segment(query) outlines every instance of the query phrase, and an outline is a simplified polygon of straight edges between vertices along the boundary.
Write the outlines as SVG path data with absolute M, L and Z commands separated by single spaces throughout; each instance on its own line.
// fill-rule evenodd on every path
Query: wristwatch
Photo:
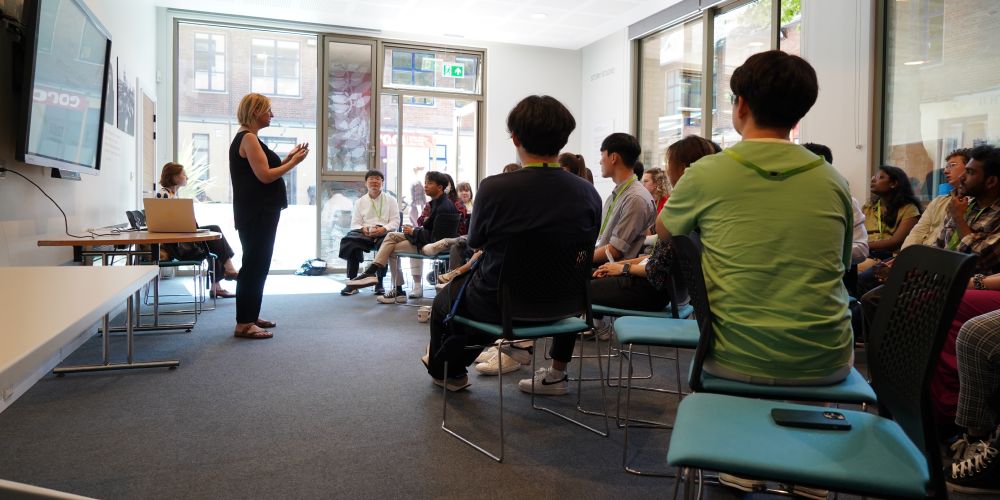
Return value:
M 624 263 L 623 265 L 622 272 L 621 276 L 628 276 L 630 273 L 630 263 Z
M 986 288 L 983 282 L 985 275 L 983 274 L 975 274 L 972 279 L 973 283 L 973 288 L 977 290 L 985 290 Z

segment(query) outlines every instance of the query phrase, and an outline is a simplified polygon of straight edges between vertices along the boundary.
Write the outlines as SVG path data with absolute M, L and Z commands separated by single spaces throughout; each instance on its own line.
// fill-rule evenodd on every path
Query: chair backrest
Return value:
M 713 317 L 709 305 L 707 291 L 701 264 L 701 248 L 690 236 L 672 236 L 672 243 L 676 257 L 672 260 L 672 275 L 680 278 L 686 288 L 699 328 L 700 335 L 699 342 L 692 364 L 692 370 L 690 378 L 690 385 L 693 391 L 698 392 L 702 391 L 702 368 L 704 361 L 709 353 L 714 339 L 714 330 L 712 326 Z
M 507 245 L 499 281 L 499 297 L 505 336 L 509 336 L 514 322 L 547 322 L 584 315 L 588 325 L 593 326 L 590 308 L 589 289 L 595 240 L 586 235 L 581 235 L 525 233 L 511 239 Z
M 895 260 L 881 296 L 866 346 L 872 384 L 878 398 L 880 412 L 894 419 L 914 443 L 924 452 L 931 470 L 934 492 L 942 493 L 944 487 L 930 400 L 930 384 L 944 341 L 975 265 L 977 256 L 914 244 L 903 250 Z
M 435 216 L 431 239 L 430 241 L 435 242 L 447 238 L 453 238 L 458 236 L 462 214 L 457 212 L 451 213 L 439 214 Z

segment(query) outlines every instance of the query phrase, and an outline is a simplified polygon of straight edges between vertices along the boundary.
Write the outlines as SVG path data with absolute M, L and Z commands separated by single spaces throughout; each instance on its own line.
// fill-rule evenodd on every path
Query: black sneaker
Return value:
M 385 289 L 384 287 L 380 285 L 376 285 L 375 289 L 374 290 L 374 295 L 379 296 L 381 296 L 385 294 Z
M 340 294 L 343 296 L 347 296 L 354 295 L 359 293 L 357 289 L 348 286 L 341 290 Z
M 949 491 L 972 495 L 990 495 L 995 497 L 1000 496 L 1000 454 L 996 447 L 995 441 L 980 447 L 979 452 L 969 458 L 955 463 L 945 469 L 946 483 Z
M 355 290 L 378 284 L 379 280 L 376 274 L 383 267 L 373 263 L 361 274 L 346 283 L 347 287 L 346 288 L 351 290 Z

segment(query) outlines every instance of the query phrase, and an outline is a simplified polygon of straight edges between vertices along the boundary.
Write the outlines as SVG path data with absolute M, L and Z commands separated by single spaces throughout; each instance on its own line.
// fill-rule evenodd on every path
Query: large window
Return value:
M 300 45 L 299 41 L 254 38 L 252 42 L 251 61 L 252 74 L 251 83 L 251 91 L 267 95 L 286 96 L 300 96 Z
M 224 92 L 226 88 L 226 62 L 225 35 L 216 33 L 194 33 L 194 85 L 196 90 L 205 91 Z
M 993 4 L 985 2 L 945 2 L 941 0 L 914 0 L 907 2 L 888 2 L 886 14 L 886 47 L 882 162 L 902 168 L 906 172 L 919 195 L 925 199 L 933 197 L 943 179 L 944 159 L 951 150 L 1000 141 L 1000 82 L 995 76 L 1000 72 L 1000 62 L 991 49 L 1000 41 L 1000 36 L 992 16 L 986 15 Z
M 687 135 L 702 133 L 702 107 L 703 25 L 700 19 L 661 32 L 642 40 L 640 44 L 642 70 L 640 86 L 641 104 L 639 111 L 642 160 L 648 168 L 665 166 L 665 150 L 669 145 Z
M 274 116 L 270 127 L 261 130 L 259 134 L 268 146 L 283 157 L 294 144 L 308 142 L 317 146 L 317 37 L 293 33 L 236 28 L 180 21 L 177 25 L 175 54 L 177 59 L 176 86 L 176 161 L 185 165 L 189 178 L 188 186 L 182 195 L 197 199 L 196 212 L 199 221 L 220 225 L 240 258 L 241 250 L 233 228 L 232 205 L 233 196 L 229 169 L 228 148 L 240 126 L 235 119 L 240 100 L 247 92 L 256 91 L 270 96 Z M 295 269 L 306 258 L 315 257 L 316 239 L 316 163 L 320 156 L 319 147 L 314 147 L 308 158 L 284 177 L 289 207 L 283 214 L 271 266 L 273 270 Z
M 695 134 L 709 138 L 725 148 L 741 139 L 732 124 L 732 95 L 729 85 L 732 72 L 755 53 L 778 48 L 794 54 L 800 53 L 801 17 L 800 0 L 750 0 L 741 2 L 726 2 L 703 11 L 677 12 L 677 21 L 666 20 L 665 28 L 638 39 L 639 67 L 638 92 L 639 96 L 638 133 L 643 153 L 641 159 L 647 167 L 664 167 L 664 151 L 673 143 L 685 136 Z M 774 2 L 780 2 L 780 8 L 776 13 Z M 711 61 L 711 67 L 704 67 L 706 60 Z M 710 34 L 706 33 L 705 25 L 711 27 Z M 791 138 L 797 141 L 796 129 Z

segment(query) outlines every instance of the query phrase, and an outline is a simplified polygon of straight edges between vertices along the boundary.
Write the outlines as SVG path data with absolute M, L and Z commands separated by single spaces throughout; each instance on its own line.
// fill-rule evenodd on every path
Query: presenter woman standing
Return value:
M 230 147 L 229 156 L 233 193 L 234 221 L 243 249 L 243 263 L 238 277 L 236 294 L 237 324 L 234 333 L 236 337 L 256 339 L 271 338 L 272 333 L 264 329 L 276 326 L 274 322 L 259 318 L 264 287 L 269 269 L 281 210 L 287 207 L 286 189 L 282 176 L 302 162 L 308 154 L 308 143 L 295 145 L 283 161 L 257 137 L 259 130 L 268 127 L 273 117 L 270 100 L 261 94 L 250 93 L 241 100 L 237 113 L 237 119 L 241 126 Z

